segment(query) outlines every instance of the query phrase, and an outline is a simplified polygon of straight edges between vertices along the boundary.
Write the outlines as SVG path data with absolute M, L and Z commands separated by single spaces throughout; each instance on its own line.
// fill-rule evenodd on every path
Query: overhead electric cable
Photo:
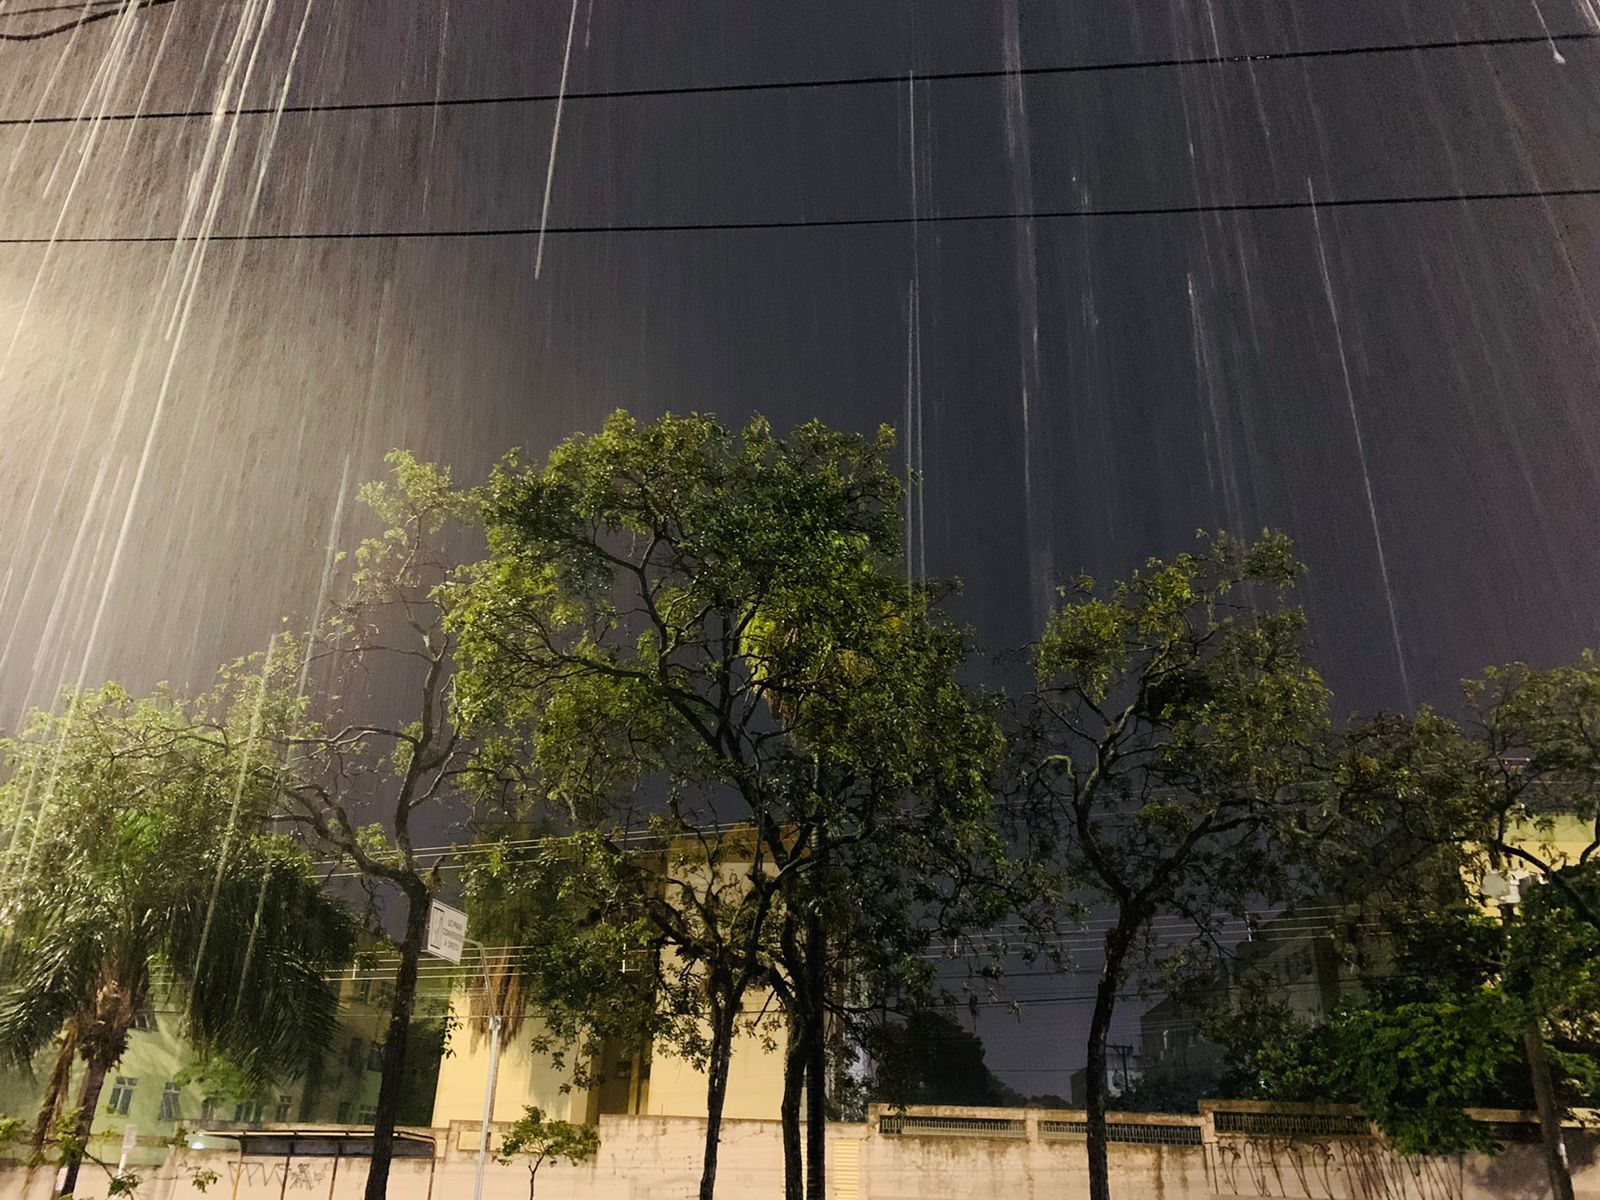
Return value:
M 892 215 L 876 217 L 803 218 L 786 220 L 612 224 L 553 226 L 541 231 L 539 225 L 491 228 L 366 231 L 223 233 L 207 235 L 206 242 L 310 242 L 506 238 L 510 237 L 614 235 L 898 227 L 913 224 L 966 224 L 1002 222 L 1134 218 L 1372 208 L 1432 206 L 1484 203 L 1505 203 L 1600 196 L 1600 187 L 1572 187 L 1389 196 L 1220 203 L 927 215 Z M 171 245 L 180 238 L 151 235 L 75 235 L 53 236 L 0 236 L 0 245 Z
M 1269 51 L 1024 67 L 1016 69 L 992 68 L 917 74 L 917 84 L 1149 71 L 1438 52 L 1469 49 L 1536 47 L 1600 40 L 1600 30 L 1553 35 L 1535 34 L 1451 39 L 1300 50 Z M 582 90 L 565 92 L 564 103 L 807 90 L 903 86 L 907 75 L 903 73 L 735 83 Z M 242 117 L 417 110 L 563 102 L 560 91 L 503 95 L 384 101 L 362 101 L 250 106 L 230 110 L 228 115 Z M 215 118 L 213 109 L 176 109 L 97 114 L 70 114 L 0 118 L 0 127 L 101 122 L 165 121 Z

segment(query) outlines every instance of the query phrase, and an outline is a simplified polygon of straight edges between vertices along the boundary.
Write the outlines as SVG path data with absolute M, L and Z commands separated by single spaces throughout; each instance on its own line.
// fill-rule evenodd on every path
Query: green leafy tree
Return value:
M 1520 1038 L 1540 1120 L 1548 1172 L 1557 1198 L 1573 1194 L 1560 1133 L 1562 1049 L 1546 1040 L 1569 1041 L 1576 1006 L 1569 1001 L 1587 985 L 1552 960 L 1526 956 L 1518 947 L 1548 939 L 1567 951 L 1600 932 L 1600 893 L 1592 884 L 1600 845 L 1600 662 L 1588 651 L 1576 665 L 1541 670 L 1519 663 L 1492 668 L 1463 684 L 1465 718 L 1458 722 L 1426 707 L 1414 714 L 1380 716 L 1351 732 L 1344 770 L 1347 788 L 1368 793 L 1397 838 L 1431 851 L 1438 874 L 1460 883 L 1489 875 L 1523 877 L 1523 893 L 1535 898 L 1528 913 L 1503 910 L 1511 925 L 1503 990 L 1517 1001 L 1524 1023 Z M 1428 897 L 1411 897 L 1413 908 L 1427 913 Z
M 645 909 L 660 886 L 660 853 L 623 853 L 602 836 L 588 831 L 561 837 L 542 829 L 537 837 L 525 826 L 506 826 L 480 841 L 465 876 L 465 898 L 471 923 L 487 947 L 481 978 L 475 969 L 468 976 L 484 985 L 473 990 L 469 1006 L 470 1033 L 476 1037 L 492 1016 L 502 1018 L 504 1038 L 517 1038 L 528 1015 L 537 1012 L 541 1024 L 529 1043 L 535 1052 L 549 1055 L 559 1069 L 570 1071 L 569 1086 L 601 1082 L 592 1065 L 600 1060 L 608 1042 L 641 1053 L 670 1027 L 673 1012 L 660 993 L 666 974 L 658 962 L 661 940 Z M 524 947 L 528 950 L 498 950 L 494 947 Z
M 921 1013 L 939 992 L 935 944 L 997 919 L 1004 902 L 993 881 L 1002 856 L 990 822 L 990 796 L 1002 742 L 985 698 L 955 682 L 970 647 L 963 633 L 937 617 L 935 588 L 912 588 L 883 569 L 874 580 L 877 605 L 847 650 L 826 646 L 807 652 L 810 661 L 841 676 L 840 684 L 781 705 L 776 715 L 812 756 L 811 796 L 803 798 L 790 825 L 810 836 L 812 861 L 789 881 L 766 982 L 787 1015 L 784 1089 L 780 1113 L 786 1145 L 786 1196 L 824 1197 L 829 1055 L 841 1062 L 851 1044 L 863 1046 L 887 1011 Z M 776 616 L 769 609 L 761 632 L 766 646 L 814 638 L 818 629 L 857 628 L 808 607 Z M 807 1104 L 804 1187 L 800 1177 L 801 1095 Z M 838 584 L 829 594 L 848 598 L 851 588 Z
M 315 631 L 336 667 L 333 682 L 349 685 L 359 702 L 346 706 L 335 687 L 312 697 L 316 719 L 289 731 L 284 740 L 289 770 L 282 775 L 280 792 L 287 817 L 305 826 L 345 861 L 368 886 L 398 893 L 404 922 L 389 1025 L 383 1044 L 367 1199 L 382 1200 L 386 1193 L 395 1129 L 408 1084 L 406 1066 L 415 1010 L 418 972 L 442 855 L 420 853 L 411 832 L 419 809 L 440 807 L 461 795 L 460 781 L 471 769 L 468 742 L 450 716 L 457 641 L 446 624 L 453 561 L 446 542 L 474 520 L 474 500 L 453 486 L 448 472 L 398 450 L 388 455 L 392 480 L 367 484 L 359 494 L 384 528 L 359 546 L 355 569 L 328 628 Z M 392 681 L 391 702 L 401 713 L 389 723 L 369 716 L 374 702 L 360 694 L 359 681 L 378 671 Z M 376 810 L 385 820 L 368 823 L 360 818 Z
M 1023 737 L 1022 791 L 1035 856 L 1054 867 L 1060 896 L 1087 896 L 1110 910 L 1087 1046 L 1087 1142 L 1092 1200 L 1108 1200 L 1105 1074 L 1107 1038 L 1118 997 L 1150 943 L 1151 922 L 1161 913 L 1189 918 L 1201 939 L 1214 935 L 1218 922 L 1266 903 L 1283 903 L 1307 885 L 1308 846 L 1333 838 L 1340 816 L 1324 782 L 1330 732 L 1327 688 L 1305 658 L 1303 613 L 1286 599 L 1301 569 L 1286 538 L 1269 533 L 1253 544 L 1219 536 L 1168 562 L 1154 561 L 1108 590 L 1082 578 L 1052 615 L 1034 652 L 1037 684 Z
M 1466 1115 L 1467 1107 L 1520 1104 L 1526 1095 L 1516 1087 L 1516 1033 L 1521 1021 L 1520 1005 L 1497 984 L 1504 965 L 1505 933 L 1499 923 L 1468 904 L 1460 904 L 1390 926 L 1387 970 L 1370 977 L 1363 1000 L 1343 1006 L 1325 1024 L 1313 1025 L 1280 1008 L 1263 1007 L 1254 1018 L 1237 1022 L 1239 1043 L 1247 1040 L 1260 1094 L 1275 1099 L 1348 1103 L 1360 1106 L 1401 1154 L 1443 1154 L 1497 1149 L 1492 1132 Z
M 1528 875 L 1552 884 L 1574 914 L 1600 930 L 1600 907 L 1573 882 L 1600 851 L 1600 663 L 1587 651 L 1577 665 L 1541 670 L 1517 663 L 1487 669 L 1479 678 L 1463 681 L 1464 720 L 1455 721 L 1426 705 L 1414 714 L 1383 714 L 1350 731 L 1344 769 L 1348 790 L 1367 793 L 1388 806 L 1374 811 L 1397 835 L 1433 852 L 1434 864 L 1475 880 L 1491 869 Z
M 976 1034 L 965 1029 L 953 1015 L 933 1008 L 910 1013 L 905 1020 L 885 1023 L 878 1030 L 871 1047 L 874 1069 L 868 1098 L 881 1103 L 993 1107 L 1019 1104 L 1023 1098 L 993 1075 L 986 1064 L 983 1043 Z
M 508 1164 L 519 1159 L 524 1161 L 529 1173 L 529 1200 L 534 1200 L 537 1174 L 544 1164 L 557 1165 L 563 1162 L 574 1164 L 592 1160 L 598 1152 L 600 1142 L 597 1129 L 592 1125 L 546 1119 L 539 1107 L 527 1106 L 522 1117 L 505 1133 L 497 1158 L 501 1163 Z
M 74 1117 L 61 1139 L 72 1191 L 108 1072 L 122 1057 L 137 1015 L 155 996 L 181 1013 L 186 1036 L 204 1054 L 224 1057 L 261 1084 L 297 1073 L 333 1033 L 337 1001 L 324 977 L 353 959 L 355 927 L 344 909 L 321 892 L 306 856 L 287 840 L 264 832 L 278 780 L 271 736 L 296 718 L 265 676 L 232 673 L 207 701 L 188 705 L 166 691 L 137 699 L 116 685 L 67 694 L 61 713 L 37 713 L 3 749 L 11 775 L 0 788 L 0 809 L 12 830 L 0 947 L 0 1055 L 21 1066 L 54 1042 L 58 1052 L 35 1132 L 35 1147 L 61 1122 L 74 1056 L 87 1067 Z
M 932 618 L 930 595 L 897 577 L 899 483 L 888 463 L 889 434 L 868 440 L 809 424 L 780 439 L 759 419 L 736 434 L 708 417 L 667 417 L 646 426 L 617 413 L 598 435 L 570 438 L 538 469 L 509 458 L 495 472 L 483 499 L 491 557 L 475 571 L 450 620 L 461 641 L 460 717 L 521 735 L 485 748 L 512 752 L 531 742 L 530 801 L 551 802 L 600 834 L 612 857 L 606 873 L 626 873 L 621 833 L 648 829 L 665 861 L 654 888 L 632 887 L 657 946 L 669 1035 L 707 1070 L 708 1127 L 700 1195 L 712 1196 L 729 1060 L 744 1000 L 756 989 L 774 988 L 796 1037 L 823 1020 L 815 973 L 831 960 L 824 945 L 802 963 L 781 941 L 826 942 L 828 917 L 808 880 L 867 861 L 889 862 L 887 846 L 919 824 L 947 830 L 938 851 L 950 857 L 976 840 L 988 800 L 988 763 L 999 741 L 994 726 L 952 680 L 965 638 Z
M 1557 888 L 1536 888 L 1509 921 L 1494 917 L 1468 898 L 1457 876 L 1455 901 L 1429 910 L 1412 909 L 1389 915 L 1386 922 L 1387 964 L 1367 981 L 1366 996 L 1335 1013 L 1325 1025 L 1314 1026 L 1283 1016 L 1275 1029 L 1262 1022 L 1253 1026 L 1251 1056 L 1263 1096 L 1276 1099 L 1339 1101 L 1359 1105 L 1401 1154 L 1494 1153 L 1500 1148 L 1492 1129 L 1466 1114 L 1473 1107 L 1528 1108 L 1537 1101 L 1527 1058 L 1527 1030 L 1536 1023 L 1548 1034 L 1553 1096 L 1566 1107 L 1590 1104 L 1600 1083 L 1600 1017 L 1591 964 L 1600 948 L 1594 928 L 1570 911 Z

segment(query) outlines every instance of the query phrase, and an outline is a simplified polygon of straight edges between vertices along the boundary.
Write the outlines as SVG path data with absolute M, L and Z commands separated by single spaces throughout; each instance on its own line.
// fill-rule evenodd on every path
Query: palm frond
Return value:
M 281 846 L 247 847 L 219 888 L 206 933 L 207 906 L 198 904 L 175 920 L 164 951 L 186 1018 L 189 1035 L 202 1053 L 223 1055 L 255 1083 L 264 1084 L 297 1074 L 332 1043 L 338 1019 L 338 997 L 327 978 L 353 962 L 357 929 L 346 908 L 321 891 L 302 859 Z M 195 961 L 204 938 L 204 961 Z

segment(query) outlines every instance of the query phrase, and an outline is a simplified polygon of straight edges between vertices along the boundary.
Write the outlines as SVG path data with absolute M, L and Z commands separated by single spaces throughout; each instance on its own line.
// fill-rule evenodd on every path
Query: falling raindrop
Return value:
M 543 259 L 545 239 L 548 222 L 561 126 L 565 102 L 572 47 L 577 18 L 579 0 L 572 0 L 556 106 L 552 124 L 551 139 L 544 188 L 534 270 L 535 279 L 539 278 Z
M 217 905 L 237 831 L 241 805 L 260 734 L 265 703 L 271 689 L 273 658 L 280 641 L 275 635 L 268 640 L 264 656 L 245 743 L 241 749 L 238 773 L 235 782 L 229 811 L 195 960 L 195 971 L 197 975 L 203 964 Z
M 1533 8 L 1550 48 L 1554 63 L 1558 65 L 1566 65 L 1567 59 L 1562 55 L 1542 10 L 1539 0 L 1531 0 Z
M 1402 691 L 1408 708 L 1414 704 L 1395 600 L 1373 486 L 1364 435 L 1355 397 L 1341 321 L 1330 272 L 1313 181 L 1308 176 L 1307 185 L 1315 236 L 1318 263 L 1342 377 L 1343 389 L 1360 466 L 1364 497 L 1372 533 Z

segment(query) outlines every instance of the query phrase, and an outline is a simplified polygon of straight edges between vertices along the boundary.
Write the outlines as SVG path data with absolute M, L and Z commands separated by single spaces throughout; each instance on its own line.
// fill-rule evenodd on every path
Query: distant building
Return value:
M 636 1048 L 607 1044 L 587 1067 L 593 1086 L 571 1086 L 571 1065 L 558 1069 L 550 1057 L 530 1048 L 541 1022 L 536 1012 L 520 1013 L 522 1030 L 503 1041 L 492 1108 L 494 1121 L 516 1121 L 530 1104 L 558 1119 L 592 1123 L 602 1115 L 702 1117 L 706 1114 L 706 1076 L 689 1061 L 659 1046 Z M 735 1039 L 723 1112 L 726 1118 L 779 1119 L 782 1094 L 784 1029 L 781 1014 L 765 991 L 752 991 L 744 1000 L 745 1019 Z M 487 1018 L 473 1013 L 460 995 L 452 999 L 450 1044 L 439 1073 L 432 1125 L 445 1128 L 452 1121 L 480 1120 L 489 1073 Z M 704 866 L 693 863 L 699 844 L 684 843 L 688 854 L 674 859 L 680 878 L 693 881 Z M 668 855 L 646 852 L 655 869 L 666 872 Z M 748 837 L 747 833 L 723 833 L 722 838 Z M 724 862 L 719 869 L 726 870 L 734 863 Z
M 1247 982 L 1252 991 L 1265 990 L 1301 1019 L 1315 1024 L 1327 1019 L 1341 1004 L 1362 994 L 1359 976 L 1339 957 L 1327 915 L 1287 912 L 1256 927 L 1218 987 L 1229 994 L 1229 1004 L 1236 1004 Z M 1141 1056 L 1146 1075 L 1152 1082 L 1185 1079 L 1215 1079 L 1223 1067 L 1223 1051 L 1204 1037 L 1202 1006 L 1168 996 L 1141 1016 Z
M 388 1026 L 392 968 L 354 968 L 340 977 L 340 1024 L 331 1046 L 304 1075 L 255 1095 L 234 1095 L 226 1082 L 208 1084 L 192 1049 L 182 1035 L 181 1018 L 158 994 L 138 1016 L 123 1059 L 107 1076 L 92 1129 L 100 1143 L 119 1143 L 130 1126 L 147 1149 L 173 1137 L 179 1129 L 253 1127 L 275 1124 L 360 1124 L 372 1121 L 376 1103 L 381 1049 Z M 410 1056 L 405 1123 L 426 1123 L 430 1117 L 448 998 L 436 988 L 420 997 L 413 1029 L 414 1054 Z M 53 1046 L 33 1062 L 31 1071 L 0 1070 L 0 1114 L 33 1120 L 56 1052 Z M 66 1107 L 75 1106 L 82 1081 L 82 1062 L 75 1069 Z
M 1105 1092 L 1108 1099 L 1113 1100 L 1125 1095 L 1139 1084 L 1144 1078 L 1144 1069 L 1141 1055 L 1133 1052 L 1133 1048 L 1128 1046 L 1108 1047 L 1106 1069 Z M 1085 1107 L 1089 1069 L 1085 1067 L 1074 1071 L 1070 1077 L 1070 1105 L 1076 1108 Z

